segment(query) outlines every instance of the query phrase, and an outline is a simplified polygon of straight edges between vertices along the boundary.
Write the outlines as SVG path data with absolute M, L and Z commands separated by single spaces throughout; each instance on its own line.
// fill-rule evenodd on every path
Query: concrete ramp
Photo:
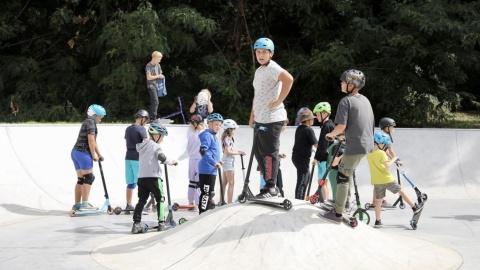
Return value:
M 250 203 L 242 204 L 233 204 L 216 209 L 165 233 L 153 231 L 146 234 L 130 235 L 103 243 L 92 250 L 91 255 L 95 261 L 106 268 L 115 269 L 275 269 L 298 269 L 299 267 L 317 269 L 457 269 L 462 263 L 463 259 L 458 253 L 448 248 L 423 240 L 397 235 L 387 234 L 363 224 L 354 229 L 344 224 L 338 225 L 317 217 L 318 208 L 299 200 L 293 200 L 294 206 L 289 212 L 281 208 Z

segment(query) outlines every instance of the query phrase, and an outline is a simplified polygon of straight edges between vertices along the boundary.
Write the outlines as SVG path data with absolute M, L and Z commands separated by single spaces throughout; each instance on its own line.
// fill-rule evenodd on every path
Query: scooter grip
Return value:
M 319 182 L 319 186 L 323 187 L 325 184 L 326 180 L 324 179 L 320 179 L 322 180 L 319 180 L 318 184 Z

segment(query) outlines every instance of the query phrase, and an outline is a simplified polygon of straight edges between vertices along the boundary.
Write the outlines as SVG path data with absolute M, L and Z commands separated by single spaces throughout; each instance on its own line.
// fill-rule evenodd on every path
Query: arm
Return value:
M 224 153 L 226 153 L 228 155 L 243 155 L 246 154 L 242 151 L 234 151 L 232 150 L 228 147 L 226 147 Z
M 167 158 L 161 150 L 160 149 L 157 153 L 157 159 L 163 164 L 172 165 L 176 165 L 179 163 L 175 160 L 171 160 Z
M 275 101 L 270 102 L 269 107 L 271 109 L 278 107 L 285 100 L 289 93 L 293 84 L 293 78 L 291 74 L 288 71 L 284 70 L 279 76 L 278 81 L 282 81 L 282 88 L 279 96 L 277 100 Z
M 208 100 L 207 105 L 208 103 L 207 109 L 209 113 L 212 113 L 213 111 L 213 103 L 211 101 L 211 95 L 208 95 Z
M 383 165 L 387 168 L 389 168 L 397 161 L 398 157 L 394 156 L 391 159 L 383 163 Z
M 327 134 L 326 135 L 327 141 L 329 137 L 331 139 L 329 140 L 333 140 L 338 134 L 341 134 L 345 132 L 346 128 L 346 124 L 338 124 L 334 129 L 333 131 Z
M 96 161 L 98 160 L 98 148 L 95 139 L 95 135 L 93 134 L 88 134 L 88 143 L 91 155 L 93 160 Z
M 253 105 L 253 101 L 252 102 L 252 107 L 250 116 L 249 123 L 250 128 L 253 128 L 254 123 L 254 119 L 255 115 L 254 117 Z M 253 100 L 255 99 L 255 96 L 254 98 Z
M 195 95 L 194 100 L 191 106 L 189 111 L 190 113 L 194 113 L 196 108 L 197 95 L 196 97 Z
M 164 75 L 163 74 L 155 75 L 151 75 L 151 73 L 149 72 L 147 72 L 146 75 L 147 80 L 153 80 L 161 78 L 164 78 Z

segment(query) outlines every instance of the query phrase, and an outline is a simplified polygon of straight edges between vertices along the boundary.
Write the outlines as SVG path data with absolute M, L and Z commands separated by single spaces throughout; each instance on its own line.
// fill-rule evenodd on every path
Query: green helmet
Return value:
M 319 102 L 314 108 L 313 113 L 316 114 L 318 112 L 326 112 L 330 114 L 331 114 L 331 105 L 327 102 Z
M 152 135 L 158 134 L 160 135 L 167 136 L 168 134 L 168 132 L 166 128 L 162 125 L 158 123 L 154 123 L 152 124 L 151 124 L 148 130 L 149 134 Z

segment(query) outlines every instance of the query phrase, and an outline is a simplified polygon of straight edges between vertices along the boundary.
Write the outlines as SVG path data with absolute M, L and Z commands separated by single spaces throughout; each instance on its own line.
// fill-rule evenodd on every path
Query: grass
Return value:
M 454 112 L 451 119 L 444 122 L 440 122 L 432 123 L 431 125 L 427 125 L 428 127 L 439 128 L 447 128 L 470 129 L 480 129 L 480 111 L 472 111 L 468 112 Z

